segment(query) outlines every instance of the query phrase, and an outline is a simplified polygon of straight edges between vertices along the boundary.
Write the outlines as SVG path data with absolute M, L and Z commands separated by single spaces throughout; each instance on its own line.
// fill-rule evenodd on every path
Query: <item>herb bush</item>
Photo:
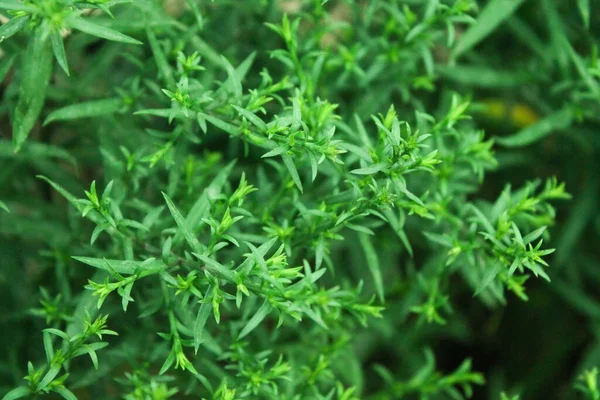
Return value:
M 0 0 L 0 80 L 2 84 L 0 158 L 0 332 L 0 394 L 3 398 L 128 399 L 462 399 L 600 399 L 595 366 L 600 364 L 600 304 L 593 288 L 599 284 L 598 233 L 600 71 L 596 44 L 600 26 L 594 23 L 600 11 L 595 1 L 515 0 L 270 1 L 266 0 Z

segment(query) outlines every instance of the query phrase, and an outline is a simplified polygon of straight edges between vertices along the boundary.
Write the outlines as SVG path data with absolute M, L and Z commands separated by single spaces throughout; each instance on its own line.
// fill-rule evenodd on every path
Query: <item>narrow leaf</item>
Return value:
M 34 126 L 43 106 L 52 69 L 52 56 L 50 43 L 46 40 L 40 32 L 36 31 L 30 39 L 22 67 L 21 81 L 19 91 L 19 99 L 14 113 L 13 128 L 13 148 L 15 152 L 19 151 Z
M 14 61 L 15 57 L 14 55 L 10 57 L 8 57 L 0 62 L 0 83 L 2 83 L 8 72 L 12 66 L 12 65 Z
M 244 117 L 255 126 L 262 132 L 264 132 L 267 130 L 267 126 L 262 119 L 261 119 L 253 113 L 247 110 L 242 108 L 235 105 L 232 106 Z
M 239 340 L 246 336 L 256 328 L 265 318 L 272 310 L 273 308 L 267 299 L 261 306 L 251 319 L 250 319 L 246 325 L 239 334 L 238 339 Z
M 477 19 L 476 23 L 467 30 L 462 36 L 454 50 L 454 55 L 458 56 L 476 45 L 490 34 L 503 22 L 515 12 L 519 6 L 523 4 L 525 0 L 491 0 L 482 11 Z
M 64 45 L 63 39 L 59 31 L 55 30 L 50 35 L 53 52 L 56 59 L 58 63 L 68 76 L 70 75 Z
M 358 236 L 366 258 L 368 268 L 373 278 L 374 283 L 377 294 L 382 303 L 384 301 L 384 290 L 383 281 L 380 268 L 378 257 L 374 247 L 367 233 L 359 233 Z
M 13 0 L 1 0 L 0 3 L 0 9 L 11 10 L 25 11 L 30 13 L 36 11 L 33 7 L 26 5 L 21 1 Z
M 194 252 L 203 253 L 204 247 L 198 240 L 193 231 L 191 231 L 186 223 L 184 218 L 167 194 L 163 192 L 163 196 L 174 219 L 185 239 L 188 243 Z
M 223 278 L 231 282 L 235 281 L 233 272 L 229 269 L 211 258 L 204 255 L 203 254 L 193 253 L 200 260 L 205 263 L 206 267 L 209 271 L 219 275 Z
M 383 164 L 375 164 L 370 166 L 362 168 L 352 170 L 351 173 L 359 175 L 371 175 L 383 170 L 384 166 Z
M 16 400 L 27 396 L 31 394 L 31 390 L 29 388 L 25 387 L 19 387 L 10 391 L 3 396 L 2 400 Z
M 11 19 L 0 27 L 0 43 L 5 40 L 17 33 L 24 28 L 28 24 L 29 20 L 29 16 L 23 16 L 21 17 L 16 17 Z
M 91 22 L 86 19 L 78 17 L 71 17 L 66 19 L 66 23 L 69 27 L 91 35 L 109 40 L 114 41 L 132 44 L 141 44 L 143 43 L 131 37 L 109 28 Z
M 194 349 L 196 354 L 201 343 L 202 335 L 203 331 L 212 309 L 211 302 L 206 302 L 201 304 L 196 317 L 193 329 Z M 212 294 L 212 288 L 207 291 L 206 298 L 210 298 Z
M 160 260 L 144 261 L 122 260 L 112 260 L 101 258 L 94 258 L 73 256 L 72 258 L 78 261 L 93 267 L 111 272 L 111 269 L 120 274 L 125 274 L 130 275 L 139 272 L 140 277 L 158 273 L 165 269 L 165 265 Z
M 148 37 L 148 41 L 150 45 L 154 58 L 156 64 L 160 73 L 170 87 L 174 87 L 176 83 L 173 77 L 172 67 L 168 64 L 167 59 L 152 29 L 148 28 L 147 27 L 146 32 Z
M 123 106 L 123 102 L 121 98 L 107 98 L 109 99 L 95 100 L 71 105 L 61 108 L 50 113 L 44 122 L 44 126 L 54 121 L 75 120 L 112 114 L 118 112 Z
M 589 29 L 590 21 L 590 4 L 589 0 L 577 0 L 577 5 L 586 29 Z
M 496 142 L 505 147 L 523 147 L 538 141 L 558 130 L 565 129 L 571 125 L 573 116 L 571 110 L 568 108 L 564 108 L 540 120 L 536 123 L 520 131 L 513 135 L 506 137 L 500 137 L 496 139 Z
M 290 156 L 284 153 L 281 156 L 284 163 L 290 174 L 292 178 L 292 179 L 300 191 L 301 192 L 303 192 L 303 189 L 301 181 L 296 168 L 293 161 Z
M 226 70 L 228 75 L 228 79 L 226 83 L 230 88 L 235 98 L 240 98 L 242 95 L 242 88 L 241 81 L 235 70 L 229 61 L 223 56 L 221 56 L 222 62 Z
M 53 391 L 57 393 L 67 400 L 77 400 L 77 398 L 74 393 L 73 394 L 70 390 L 63 386 L 59 386 L 53 389 Z
M 489 286 L 500 272 L 502 268 L 502 264 L 500 262 L 496 262 L 487 272 L 485 276 L 476 290 L 474 294 L 474 296 L 476 296 L 480 294 L 487 286 Z

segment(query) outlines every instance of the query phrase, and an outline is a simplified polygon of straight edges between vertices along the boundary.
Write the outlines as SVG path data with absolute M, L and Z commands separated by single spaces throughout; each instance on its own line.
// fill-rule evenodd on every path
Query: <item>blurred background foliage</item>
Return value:
M 145 22 L 140 13 L 161 14 L 168 23 L 155 27 L 171 61 L 183 46 L 197 50 L 207 63 L 218 62 L 222 53 L 236 66 L 252 52 L 257 53 L 244 85 L 256 88 L 264 65 L 272 76 L 285 76 L 285 68 L 274 60 L 272 50 L 282 47 L 281 39 L 262 24 L 266 21 L 278 24 L 284 11 L 292 18 L 301 18 L 298 41 L 302 54 L 327 52 L 318 86 L 308 89 L 335 104 L 342 121 L 352 121 L 354 113 L 364 120 L 394 105 L 401 120 L 415 121 L 415 109 L 443 117 L 454 92 L 471 99 L 472 122 L 493 139 L 498 165 L 487 173 L 482 188 L 472 196 L 493 200 L 509 184 L 516 188 L 529 180 L 557 176 L 574 199 L 557 205 L 557 223 L 550 228 L 552 246 L 558 250 L 549 258 L 551 283 L 541 280 L 528 281 L 528 302 L 508 295 L 506 305 L 490 307 L 473 297 L 472 290 L 455 276 L 445 289 L 453 307 L 445 325 L 421 323 L 409 310 L 414 301 L 409 283 L 432 245 L 423 239 L 418 224 L 408 225 L 407 233 L 415 251 L 412 257 L 405 252 L 391 260 L 387 254 L 397 254 L 397 237 L 381 234 L 376 245 L 381 264 L 392 265 L 390 275 L 402 277 L 388 296 L 384 320 L 378 320 L 354 339 L 354 349 L 363 359 L 365 391 L 374 392 L 382 384 L 373 367 L 380 364 L 408 379 L 426 363 L 422 348 L 432 348 L 439 371 L 451 372 L 467 357 L 472 359 L 473 369 L 485 374 L 487 385 L 475 388 L 475 399 L 499 399 L 500 392 L 520 393 L 522 399 L 574 399 L 574 379 L 586 369 L 600 364 L 600 219 L 599 208 L 600 160 L 600 70 L 597 46 L 600 35 L 600 2 L 549 0 L 505 1 L 518 5 L 511 15 L 488 14 L 490 32 L 479 32 L 470 47 L 456 47 L 469 28 L 463 12 L 476 18 L 492 2 L 463 0 L 438 2 L 449 6 L 445 12 L 430 11 L 432 1 L 409 0 L 371 1 L 228 1 L 202 2 L 202 29 L 174 30 L 177 23 L 189 26 L 195 17 L 180 0 L 166 0 L 119 7 L 116 20 L 106 20 L 110 27 L 146 41 Z M 78 215 L 66 211 L 66 203 L 35 175 L 44 174 L 73 193 L 81 193 L 91 180 L 101 177 L 99 166 L 112 167 L 100 149 L 116 139 L 133 147 L 147 138 L 131 115 L 119 114 L 84 124 L 36 126 L 29 139 L 33 144 L 14 155 L 10 142 L 10 114 L 17 97 L 12 56 L 25 46 L 25 35 L 2 42 L 0 124 L 0 198 L 12 212 L 0 214 L 0 392 L 21 380 L 27 360 L 42 358 L 40 332 L 46 325 L 45 317 L 58 318 L 73 311 L 63 308 L 84 285 L 91 274 L 69 258 L 73 254 L 86 254 L 91 248 L 76 239 L 87 229 Z M 46 102 L 47 111 L 65 103 L 120 95 L 114 88 L 121 88 L 136 106 L 141 83 L 129 77 L 139 74 L 158 75 L 148 46 L 127 48 L 80 34 L 64 40 L 71 67 L 79 79 L 69 79 L 57 69 Z M 202 150 L 221 151 L 236 146 L 218 135 L 205 138 Z M 208 174 L 221 158 L 216 155 L 199 168 Z M 334 261 L 362 255 L 338 254 L 331 248 Z M 209 68 L 201 78 L 207 83 L 217 78 Z M 66 148 L 69 152 L 49 151 L 44 143 Z M 449 23 L 453 12 L 459 17 Z

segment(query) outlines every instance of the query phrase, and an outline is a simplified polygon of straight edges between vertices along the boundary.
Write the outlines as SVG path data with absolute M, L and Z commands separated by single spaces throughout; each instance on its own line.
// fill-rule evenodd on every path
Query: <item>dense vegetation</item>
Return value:
M 5 400 L 24 398 L 104 399 L 462 399 L 600 399 L 596 366 L 600 364 L 599 238 L 600 76 L 597 43 L 600 33 L 600 4 L 593 0 L 237 0 L 0 0 L 0 305 L 0 396 Z

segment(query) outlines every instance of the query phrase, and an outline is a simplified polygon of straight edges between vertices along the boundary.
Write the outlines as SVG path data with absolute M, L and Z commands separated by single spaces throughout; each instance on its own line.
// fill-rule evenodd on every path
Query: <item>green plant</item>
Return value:
M 588 328 L 600 314 L 581 277 L 592 276 L 597 249 L 587 250 L 582 225 L 587 217 L 593 224 L 591 237 L 596 239 L 600 224 L 594 205 L 597 180 L 584 168 L 571 166 L 573 154 L 561 154 L 557 166 L 534 155 L 569 130 L 581 130 L 572 145 L 584 154 L 579 162 L 593 164 L 600 90 L 592 4 L 580 0 L 577 7 L 540 0 L 475 0 L 384 1 L 146 0 L 142 1 L 0 0 L 1 17 L 0 81 L 4 82 L 0 117 L 12 127 L 12 140 L 0 138 L 0 239 L 2 299 L 7 306 L 0 320 L 12 337 L 4 345 L 0 385 L 7 400 L 29 397 L 160 399 L 188 397 L 212 399 L 381 399 L 512 398 L 500 391 L 536 393 L 539 383 L 533 373 L 524 378 L 498 375 L 480 353 L 453 350 L 443 342 L 476 344 L 478 335 L 496 331 L 505 310 L 535 307 L 549 295 L 583 314 Z M 507 68 L 498 53 L 506 36 L 523 44 Z M 584 339 L 574 338 L 558 347 L 554 362 L 576 352 Z M 596 400 L 596 376 L 590 371 L 579 388 Z M 560 385 L 569 386 L 576 368 L 562 372 Z M 581 258 L 583 266 L 566 271 L 568 257 Z M 538 38 L 539 26 L 551 28 L 548 40 Z M 552 81 L 552 95 L 545 98 L 539 91 Z M 584 364 L 600 364 L 591 349 Z M 498 362 L 502 371 L 511 371 L 511 363 Z M 540 6 L 545 20 L 531 10 Z

